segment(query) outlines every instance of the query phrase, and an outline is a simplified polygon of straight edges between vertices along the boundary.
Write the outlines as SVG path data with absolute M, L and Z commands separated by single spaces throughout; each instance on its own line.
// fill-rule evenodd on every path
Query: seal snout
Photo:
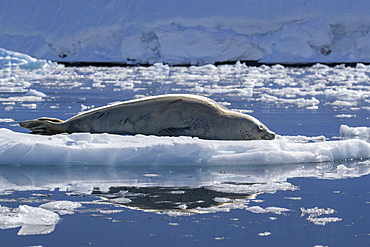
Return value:
M 276 135 L 275 133 L 271 131 L 267 131 L 262 137 L 263 140 L 274 140 L 276 136 Z

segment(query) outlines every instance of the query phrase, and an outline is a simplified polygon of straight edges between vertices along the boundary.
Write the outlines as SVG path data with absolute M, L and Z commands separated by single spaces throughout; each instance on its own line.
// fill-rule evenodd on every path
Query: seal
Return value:
M 51 135 L 61 133 L 89 132 L 92 133 L 105 133 L 127 135 L 133 135 L 138 134 L 164 136 L 187 136 L 198 137 L 202 139 L 219 140 L 270 140 L 275 138 L 275 134 L 257 119 L 252 116 L 232 111 L 212 100 L 201 96 L 181 94 L 170 94 L 150 97 L 127 101 L 97 108 L 77 115 L 65 121 L 53 118 L 47 118 L 43 117 L 38 119 L 19 122 L 21 127 L 30 129 L 33 134 Z

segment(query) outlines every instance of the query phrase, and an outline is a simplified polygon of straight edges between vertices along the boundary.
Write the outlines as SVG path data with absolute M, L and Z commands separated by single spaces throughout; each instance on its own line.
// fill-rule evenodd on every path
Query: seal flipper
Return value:
M 58 125 L 62 123 L 63 123 L 63 121 L 55 118 L 48 118 L 44 117 L 39 119 L 23 121 L 19 123 L 20 126 L 24 128 L 30 129 L 32 131 L 31 134 L 51 135 L 65 132 Z

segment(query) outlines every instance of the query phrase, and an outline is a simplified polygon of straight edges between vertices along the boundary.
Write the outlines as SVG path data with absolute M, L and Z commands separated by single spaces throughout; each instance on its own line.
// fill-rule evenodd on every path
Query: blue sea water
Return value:
M 325 163 L 270 165 L 265 164 L 234 166 L 191 166 L 187 167 L 167 166 L 114 167 L 110 166 L 56 166 L 52 164 L 45 166 L 20 166 L 0 165 L 0 206 L 10 208 L 16 208 L 23 204 L 35 207 L 51 201 L 67 201 L 80 202 L 82 206 L 68 212 L 59 213 L 61 219 L 49 234 L 18 235 L 21 227 L 0 229 L 1 246 L 206 246 L 370 246 L 369 207 L 369 160 L 350 160 Z M 340 125 L 344 124 L 352 127 L 369 126 L 370 92 L 370 69 L 360 66 L 356 68 L 318 66 L 309 68 L 262 67 L 258 68 L 238 64 L 225 66 L 181 67 L 172 67 L 157 65 L 151 67 L 109 68 L 87 67 L 46 68 L 38 70 L 8 69 L 3 75 L 0 110 L 2 119 L 13 119 L 1 122 L 0 127 L 19 132 L 28 132 L 17 125 L 19 121 L 46 116 L 66 119 L 83 110 L 104 105 L 110 102 L 121 101 L 144 96 L 171 93 L 192 93 L 206 96 L 224 104 L 228 108 L 247 112 L 259 119 L 279 135 L 312 137 L 325 136 L 329 141 L 340 139 L 339 132 Z M 49 97 L 26 99 L 22 98 L 29 89 L 44 93 Z

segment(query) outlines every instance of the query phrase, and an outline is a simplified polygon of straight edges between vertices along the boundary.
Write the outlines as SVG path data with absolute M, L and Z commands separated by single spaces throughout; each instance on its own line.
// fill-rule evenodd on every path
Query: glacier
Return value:
M 370 62 L 370 50 L 368 46 L 370 39 L 370 15 L 368 11 L 370 4 L 367 0 L 352 2 L 344 0 L 332 1 L 309 0 L 297 1 L 268 0 L 264 1 L 252 0 L 235 0 L 226 2 L 218 0 L 175 2 L 169 0 L 161 1 L 94 1 L 84 0 L 78 1 L 48 2 L 33 0 L 22 2 L 22 9 L 17 1 L 4 1 L 0 10 L 0 47 L 28 54 L 36 58 L 64 62 L 78 61 L 93 62 L 117 62 L 127 64 L 143 64 L 166 63 L 172 65 L 198 65 L 218 62 L 257 61 L 263 63 Z

